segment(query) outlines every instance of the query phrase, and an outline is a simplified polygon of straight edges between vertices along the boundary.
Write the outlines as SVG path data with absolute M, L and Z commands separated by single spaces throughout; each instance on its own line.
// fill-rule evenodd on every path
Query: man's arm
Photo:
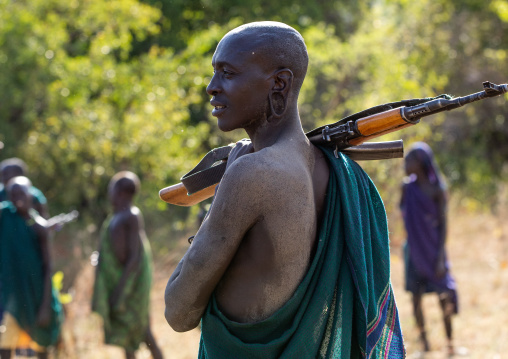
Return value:
M 43 204 L 37 201 L 34 201 L 33 203 L 33 207 L 44 219 L 48 219 L 49 217 L 49 213 L 48 209 L 47 204 Z
M 33 207 L 40 215 L 42 217 L 45 219 L 49 219 L 49 212 L 47 202 L 47 200 L 43 193 L 37 188 L 32 186 L 29 190 L 29 191 L 32 196 L 32 203 Z
M 141 258 L 141 248 L 140 225 L 138 217 L 139 214 L 130 213 L 129 215 L 124 218 L 121 226 L 123 230 L 113 231 L 116 233 L 111 233 L 112 240 L 118 243 L 123 243 L 126 247 L 126 256 L 125 266 L 122 275 L 109 300 L 109 303 L 112 308 L 116 306 L 124 290 L 128 278 L 138 269 Z
M 41 327 L 46 327 L 50 324 L 51 318 L 51 277 L 52 269 L 49 242 L 49 238 L 47 229 L 37 223 L 33 224 L 35 232 L 36 231 L 40 246 L 42 262 L 43 278 L 43 291 L 41 304 L 38 310 L 37 319 L 37 325 Z
M 264 180 L 256 169 L 259 165 L 254 155 L 243 157 L 234 162 L 226 172 L 221 182 L 211 208 L 196 235 L 191 245 L 168 281 L 165 293 L 165 301 L 166 305 L 165 316 L 168 322 L 173 329 L 180 332 L 191 330 L 198 325 L 213 292 L 233 258 L 245 234 L 260 217 L 263 213 L 263 198 L 266 191 L 263 187 Z

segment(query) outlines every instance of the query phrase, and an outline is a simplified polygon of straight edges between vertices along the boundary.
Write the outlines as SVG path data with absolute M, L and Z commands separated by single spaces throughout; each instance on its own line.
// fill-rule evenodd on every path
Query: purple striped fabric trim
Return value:
M 369 336 L 376 328 L 380 321 L 383 316 L 384 308 L 388 300 L 390 292 L 390 286 L 388 283 L 386 293 L 383 299 L 383 301 L 380 307 L 379 308 L 377 316 L 373 325 L 367 332 L 367 336 Z

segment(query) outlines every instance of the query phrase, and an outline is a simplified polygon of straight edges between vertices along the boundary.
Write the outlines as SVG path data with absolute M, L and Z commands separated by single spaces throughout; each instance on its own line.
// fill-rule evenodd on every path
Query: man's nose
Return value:
M 219 85 L 217 80 L 216 75 L 214 75 L 211 80 L 206 89 L 207 93 L 211 96 L 215 96 L 216 94 L 221 92 L 221 89 Z

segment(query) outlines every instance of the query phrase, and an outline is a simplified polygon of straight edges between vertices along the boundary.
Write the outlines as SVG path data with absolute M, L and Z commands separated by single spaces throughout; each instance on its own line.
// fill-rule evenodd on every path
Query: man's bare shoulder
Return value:
M 129 210 L 125 210 L 115 214 L 111 222 L 110 226 L 110 230 L 114 230 L 122 228 L 129 230 L 132 228 L 138 228 L 143 222 L 141 211 L 136 207 L 131 207 Z
M 312 179 L 307 168 L 299 156 L 291 158 L 273 148 L 267 148 L 256 152 L 240 157 L 228 168 L 220 184 L 219 189 L 222 193 L 220 202 L 232 208 L 238 207 L 240 211 L 248 203 L 253 215 L 260 216 L 279 213 L 286 213 L 289 207 L 296 206 L 309 205 L 312 198 Z
M 136 220 L 141 217 L 142 217 L 142 213 L 138 207 L 133 206 L 128 209 L 122 211 L 115 215 L 116 216 L 122 221 L 129 221 Z
M 304 170 L 304 166 L 297 159 L 291 159 L 281 152 L 276 148 L 269 147 L 253 153 L 238 158 L 228 169 L 225 175 L 248 187 L 261 185 L 265 188 L 271 184 L 286 180 L 298 174 L 297 172 Z

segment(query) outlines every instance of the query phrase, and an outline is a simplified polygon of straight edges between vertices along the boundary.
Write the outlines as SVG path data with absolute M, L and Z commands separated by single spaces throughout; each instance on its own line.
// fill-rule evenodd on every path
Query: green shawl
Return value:
M 319 231 L 316 253 L 308 272 L 290 300 L 268 319 L 255 323 L 240 323 L 229 320 L 221 313 L 213 295 L 202 319 L 202 334 L 198 358 L 366 358 L 403 358 L 405 354 L 398 316 L 390 281 L 390 264 L 387 222 L 384 206 L 376 188 L 365 172 L 353 161 L 341 153 L 336 159 L 330 149 L 321 148 L 330 163 L 330 176 L 327 194 L 327 208 Z
M 92 310 L 100 314 L 103 319 L 106 344 L 118 345 L 130 352 L 137 350 L 140 343 L 144 341 L 149 323 L 149 312 L 150 292 L 152 280 L 152 262 L 150 246 L 147 240 L 143 241 L 141 260 L 136 272 L 127 279 L 124 289 L 115 307 L 111 308 L 109 304 L 109 299 L 122 275 L 124 268 L 114 254 L 109 233 L 109 224 L 112 219 L 107 219 L 102 227 L 99 260 L 97 269 L 92 302 Z
M 39 242 L 36 233 L 17 212 L 13 204 L 7 201 L 0 204 L 0 278 L 2 285 L 0 296 L 2 305 L 5 311 L 10 313 L 17 321 L 19 326 L 39 345 L 45 347 L 56 344 L 58 338 L 63 317 L 62 307 L 56 290 L 52 287 L 51 308 L 52 315 L 50 325 L 44 328 L 36 326 L 38 311 L 42 301 L 43 283 L 42 259 Z

